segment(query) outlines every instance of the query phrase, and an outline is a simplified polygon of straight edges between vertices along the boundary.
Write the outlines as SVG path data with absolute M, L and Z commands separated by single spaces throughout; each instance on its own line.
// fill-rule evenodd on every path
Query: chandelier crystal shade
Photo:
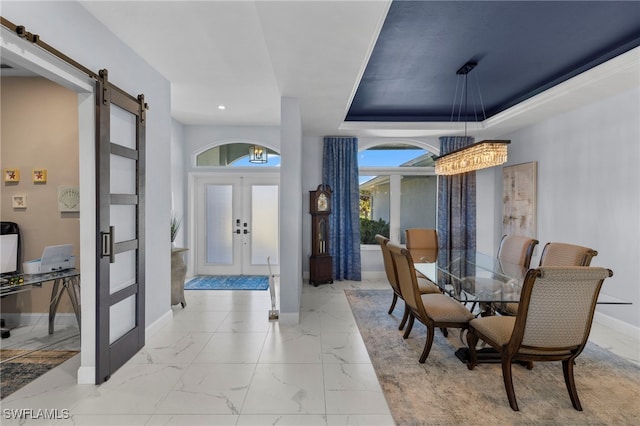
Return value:
M 249 151 L 250 158 L 249 161 L 252 163 L 266 163 L 268 159 L 267 152 L 266 148 L 258 145 L 250 146 Z
M 468 146 L 459 150 L 451 152 L 436 159 L 435 170 L 436 174 L 441 175 L 453 175 L 482 169 L 497 166 L 503 164 L 507 161 L 507 145 L 511 142 L 508 140 L 486 140 Z

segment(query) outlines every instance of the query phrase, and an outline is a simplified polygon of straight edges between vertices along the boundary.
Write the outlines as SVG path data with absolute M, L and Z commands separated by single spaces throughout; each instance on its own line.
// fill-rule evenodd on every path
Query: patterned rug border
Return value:
M 517 365 L 513 369 L 514 385 L 520 411 L 515 413 L 509 406 L 503 382 L 500 364 L 481 364 L 471 371 L 455 357 L 454 351 L 462 345 L 456 330 L 451 330 L 447 339 L 437 330 L 431 352 L 424 365 L 417 362 L 426 338 L 426 327 L 416 322 L 409 338 L 405 340 L 398 328 L 404 307 L 402 301 L 398 302 L 392 315 L 387 314 L 393 295 L 391 290 L 377 290 L 345 289 L 345 293 L 394 419 L 397 425 L 510 424 L 553 425 L 576 425 L 580 424 L 603 425 L 640 425 L 640 367 L 592 343 L 588 343 L 583 352 L 576 360 L 575 377 L 579 395 L 584 411 L 580 412 L 573 409 L 565 386 L 560 362 L 535 363 L 533 371 Z
M 0 358 L 2 361 L 0 365 L 0 399 L 3 399 L 54 368 L 68 360 L 80 352 L 73 350 L 36 350 L 0 349 Z
M 269 280 L 267 275 L 198 275 L 189 280 L 184 287 L 185 290 L 241 290 L 258 291 L 267 290 L 269 285 Z

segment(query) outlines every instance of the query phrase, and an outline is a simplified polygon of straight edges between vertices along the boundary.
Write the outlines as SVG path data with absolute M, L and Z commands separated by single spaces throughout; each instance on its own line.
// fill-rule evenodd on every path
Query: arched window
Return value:
M 250 162 L 250 149 L 256 144 L 244 143 L 230 143 L 211 148 L 200 153 L 196 157 L 196 167 L 203 167 L 211 166 L 220 167 L 279 167 L 281 158 L 278 153 L 266 147 L 262 147 L 266 153 L 266 162 L 256 163 Z
M 360 194 L 360 212 L 361 244 L 376 244 L 374 237 L 378 232 L 397 242 L 405 243 L 404 231 L 408 228 L 436 228 L 437 178 L 434 171 L 435 155 L 424 148 L 405 143 L 391 143 L 368 148 L 359 152 Z

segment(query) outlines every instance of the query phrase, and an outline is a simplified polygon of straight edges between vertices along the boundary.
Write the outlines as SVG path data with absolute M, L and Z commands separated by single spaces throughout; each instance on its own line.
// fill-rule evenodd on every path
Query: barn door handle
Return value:
M 109 263 L 115 263 L 114 243 L 115 237 L 114 232 L 115 234 L 115 229 L 114 225 L 109 227 L 109 232 L 101 232 L 101 257 L 109 256 Z

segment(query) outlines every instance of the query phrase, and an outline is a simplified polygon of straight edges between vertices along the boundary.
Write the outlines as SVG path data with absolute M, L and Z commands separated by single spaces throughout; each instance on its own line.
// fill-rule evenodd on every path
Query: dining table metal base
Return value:
M 501 355 L 493 348 L 488 347 L 476 350 L 478 361 L 480 363 L 501 363 Z M 463 363 L 467 364 L 469 360 L 469 350 L 466 346 L 455 350 L 455 356 Z
M 487 347 L 476 350 L 477 358 L 477 363 L 502 363 L 501 354 L 494 349 L 490 347 Z M 469 349 L 466 347 L 461 347 L 455 351 L 455 356 L 463 363 L 468 365 L 469 359 Z M 515 360 L 513 364 L 519 364 L 526 367 L 530 370 L 532 367 L 532 363 L 528 361 Z

